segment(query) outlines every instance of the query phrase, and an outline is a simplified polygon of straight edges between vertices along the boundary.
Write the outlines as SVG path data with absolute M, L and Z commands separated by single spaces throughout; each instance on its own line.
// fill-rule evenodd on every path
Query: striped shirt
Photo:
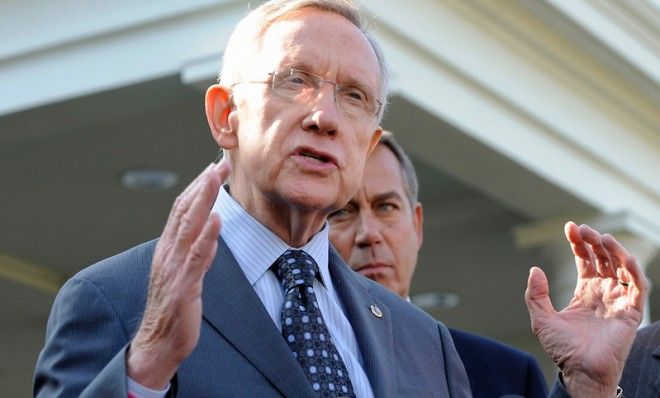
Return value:
M 373 398 L 373 393 L 364 369 L 361 353 L 352 327 L 345 315 L 331 279 L 328 266 L 329 242 L 327 221 L 319 232 L 314 235 L 308 243 L 298 248 L 291 247 L 249 214 L 233 199 L 223 186 L 213 207 L 213 211 L 219 214 L 222 221 L 221 236 L 236 259 L 239 265 L 277 327 L 281 330 L 280 312 L 284 299 L 284 291 L 276 276 L 269 268 L 286 250 L 293 249 L 304 250 L 317 262 L 320 274 L 313 284 L 323 317 L 336 347 L 344 362 L 349 373 L 353 387 L 357 397 Z

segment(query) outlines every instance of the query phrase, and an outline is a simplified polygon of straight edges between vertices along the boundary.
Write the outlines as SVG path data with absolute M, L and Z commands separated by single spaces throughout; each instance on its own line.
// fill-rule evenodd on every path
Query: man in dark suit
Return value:
M 468 380 L 446 327 L 379 285 L 352 272 L 329 245 L 326 215 L 344 205 L 357 189 L 367 154 L 374 148 L 382 131 L 378 125 L 386 105 L 387 70 L 375 41 L 363 30 L 356 4 L 345 0 L 278 0 L 265 3 L 239 23 L 226 48 L 220 84 L 210 87 L 206 97 L 206 111 L 212 134 L 228 159 L 209 167 L 177 198 L 160 239 L 144 244 L 85 269 L 68 281 L 59 293 L 49 319 L 45 345 L 37 363 L 34 392 L 38 396 L 118 397 L 175 394 L 194 397 L 415 396 L 469 397 Z
M 331 241 L 344 260 L 357 272 L 374 280 L 405 298 L 409 295 L 411 281 L 417 262 L 418 251 L 422 246 L 423 205 L 418 201 L 418 182 L 414 166 L 403 149 L 396 141 L 392 133 L 384 131 L 378 145 L 367 160 L 360 189 L 344 208 L 330 215 Z M 531 355 L 496 341 L 455 329 L 449 328 L 459 355 L 467 371 L 473 396 L 488 398 L 510 395 L 519 395 L 530 398 L 546 396 L 547 392 L 545 382 L 537 362 Z
M 626 397 L 635 398 L 656 397 L 660 397 L 660 320 L 649 326 L 642 328 L 637 333 L 632 348 L 625 365 L 622 378 L 620 384 L 623 389 Z
M 541 398 L 547 396 L 547 389 L 544 377 L 538 364 L 532 355 L 495 340 L 452 328 L 449 329 L 458 353 L 466 369 L 472 392 L 474 397 L 483 397 L 520 396 L 528 398 Z

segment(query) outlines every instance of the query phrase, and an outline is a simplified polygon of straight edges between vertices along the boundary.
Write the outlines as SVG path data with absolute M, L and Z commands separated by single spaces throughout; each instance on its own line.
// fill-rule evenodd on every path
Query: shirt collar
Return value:
M 292 249 L 303 250 L 315 260 L 319 268 L 320 273 L 319 278 L 327 287 L 330 282 L 330 278 L 328 266 L 329 240 L 328 236 L 329 230 L 327 220 L 321 230 L 317 233 L 304 246 L 297 248 L 291 247 L 243 209 L 237 201 L 232 198 L 228 192 L 228 185 L 221 188 L 212 210 L 220 215 L 222 225 L 220 235 L 223 239 L 236 259 L 251 285 L 255 284 L 279 257 L 287 250 Z

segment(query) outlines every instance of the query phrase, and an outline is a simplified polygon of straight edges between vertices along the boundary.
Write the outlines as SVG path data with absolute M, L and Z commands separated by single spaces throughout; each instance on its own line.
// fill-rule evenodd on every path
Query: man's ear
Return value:
M 368 156 L 373 151 L 378 144 L 380 140 L 381 135 L 382 137 L 383 130 L 381 126 L 378 126 L 377 128 L 372 135 L 367 154 Z
M 413 209 L 413 221 L 415 229 L 418 239 L 418 250 L 421 249 L 423 242 L 423 208 L 421 203 L 417 202 Z
M 235 115 L 231 113 L 235 111 L 231 91 L 229 88 L 218 84 L 214 84 L 207 89 L 205 100 L 205 106 L 207 118 L 213 137 L 220 147 L 227 149 L 231 149 L 237 146 L 238 141 L 237 136 Z

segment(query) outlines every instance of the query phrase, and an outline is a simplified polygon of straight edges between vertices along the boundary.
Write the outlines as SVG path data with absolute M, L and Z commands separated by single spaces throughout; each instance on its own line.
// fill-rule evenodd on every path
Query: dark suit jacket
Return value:
M 450 328 L 450 332 L 459 355 L 466 369 L 472 393 L 475 398 L 492 398 L 507 395 L 518 395 L 528 398 L 546 398 L 547 390 L 543 375 L 536 360 L 529 354 L 491 339 Z
M 37 363 L 34 386 L 35 395 L 46 397 L 64 396 L 115 397 L 127 398 L 125 357 L 128 344 L 139 325 L 145 305 L 151 260 L 156 242 L 152 241 L 84 269 L 65 284 L 56 298 L 48 323 L 45 344 Z M 297 361 L 224 242 L 220 238 L 218 252 L 204 280 L 203 297 L 203 317 L 199 342 L 192 354 L 182 363 L 177 372 L 178 395 L 185 397 L 313 397 L 313 391 Z M 381 286 L 355 273 L 343 263 L 332 247 L 329 258 L 330 274 L 347 316 L 352 325 L 363 357 L 364 367 L 376 397 L 469 397 L 468 380 L 446 327 Z M 369 310 L 372 303 L 379 307 L 383 315 L 380 319 Z
M 630 353 L 625 366 L 620 384 L 623 389 L 623 394 L 626 398 L 645 397 L 660 397 L 660 321 L 653 324 L 638 331 Z

